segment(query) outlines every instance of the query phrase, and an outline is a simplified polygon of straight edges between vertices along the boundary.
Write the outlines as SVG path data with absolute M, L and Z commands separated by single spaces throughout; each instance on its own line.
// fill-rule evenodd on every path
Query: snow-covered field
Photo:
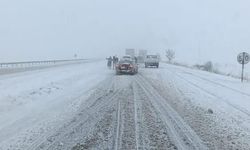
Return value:
M 232 78 L 186 68 L 169 65 L 162 63 L 159 69 L 153 68 L 140 68 L 139 74 L 133 76 L 129 75 L 115 75 L 114 71 L 106 68 L 106 62 L 98 61 L 75 64 L 0 76 L 0 149 L 31 149 L 71 149 L 75 150 L 84 149 L 196 149 L 250 149 L 250 83 L 241 84 L 239 80 Z

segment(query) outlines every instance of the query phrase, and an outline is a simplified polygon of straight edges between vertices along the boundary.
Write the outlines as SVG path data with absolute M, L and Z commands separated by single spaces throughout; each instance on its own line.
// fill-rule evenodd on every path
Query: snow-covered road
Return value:
M 97 87 L 95 86 L 105 79 L 107 75 L 112 74 L 109 70 L 106 70 L 104 62 L 90 62 L 88 63 L 70 65 L 25 72 L 14 74 L 0 76 L 0 149 L 6 149 L 5 146 L 14 145 L 9 149 L 19 148 L 24 149 L 31 144 L 38 142 L 49 134 L 59 126 L 63 124 L 73 114 L 78 110 L 79 106 L 90 94 Z
M 64 66 L 0 76 L 0 149 L 28 149 L 32 150 L 37 149 L 71 149 L 75 150 L 86 149 L 196 149 L 250 149 L 250 84 L 246 83 L 242 85 L 235 79 L 195 70 L 164 64 L 158 69 L 154 68 L 140 68 L 139 74 L 133 76 L 129 75 L 115 75 L 114 71 L 106 69 L 105 62 L 99 61 Z

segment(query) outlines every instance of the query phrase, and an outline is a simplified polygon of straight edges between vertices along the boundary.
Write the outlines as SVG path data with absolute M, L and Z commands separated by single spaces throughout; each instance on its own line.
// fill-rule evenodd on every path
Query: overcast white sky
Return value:
M 115 54 L 122 55 L 125 48 L 146 49 L 154 53 L 158 52 L 164 54 L 164 49 L 173 48 L 176 52 L 176 58 L 183 61 L 194 62 L 205 60 L 211 60 L 217 62 L 235 63 L 237 54 L 243 50 L 250 53 L 250 0 L 244 0 L 149 0 L 151 1 L 143 0 L 0 0 L 0 62 L 11 61 L 72 58 L 75 53 L 80 57 L 104 57 Z

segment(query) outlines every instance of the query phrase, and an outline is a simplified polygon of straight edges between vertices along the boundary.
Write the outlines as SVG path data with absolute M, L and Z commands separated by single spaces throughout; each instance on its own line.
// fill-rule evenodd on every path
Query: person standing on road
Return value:
M 116 61 L 116 57 L 114 55 L 113 57 L 113 70 L 115 67 Z
M 116 65 L 119 61 L 119 59 L 116 55 Z
M 138 63 L 138 61 L 137 57 L 134 57 L 135 61 L 135 63 Z
M 111 68 L 112 63 L 112 59 L 111 55 L 108 59 L 107 57 L 107 65 L 110 70 Z
M 117 64 L 119 59 L 118 58 L 117 56 L 113 56 L 113 69 L 115 69 L 116 64 Z

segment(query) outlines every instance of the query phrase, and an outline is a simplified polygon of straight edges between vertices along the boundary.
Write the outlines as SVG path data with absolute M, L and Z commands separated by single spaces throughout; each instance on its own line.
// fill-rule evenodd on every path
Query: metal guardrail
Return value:
M 0 69 L 7 68 L 12 68 L 27 67 L 39 66 L 48 65 L 54 65 L 58 64 L 76 62 L 85 61 L 88 59 L 72 59 L 68 60 L 54 60 L 38 61 L 30 61 L 18 62 L 14 62 L 0 63 Z

